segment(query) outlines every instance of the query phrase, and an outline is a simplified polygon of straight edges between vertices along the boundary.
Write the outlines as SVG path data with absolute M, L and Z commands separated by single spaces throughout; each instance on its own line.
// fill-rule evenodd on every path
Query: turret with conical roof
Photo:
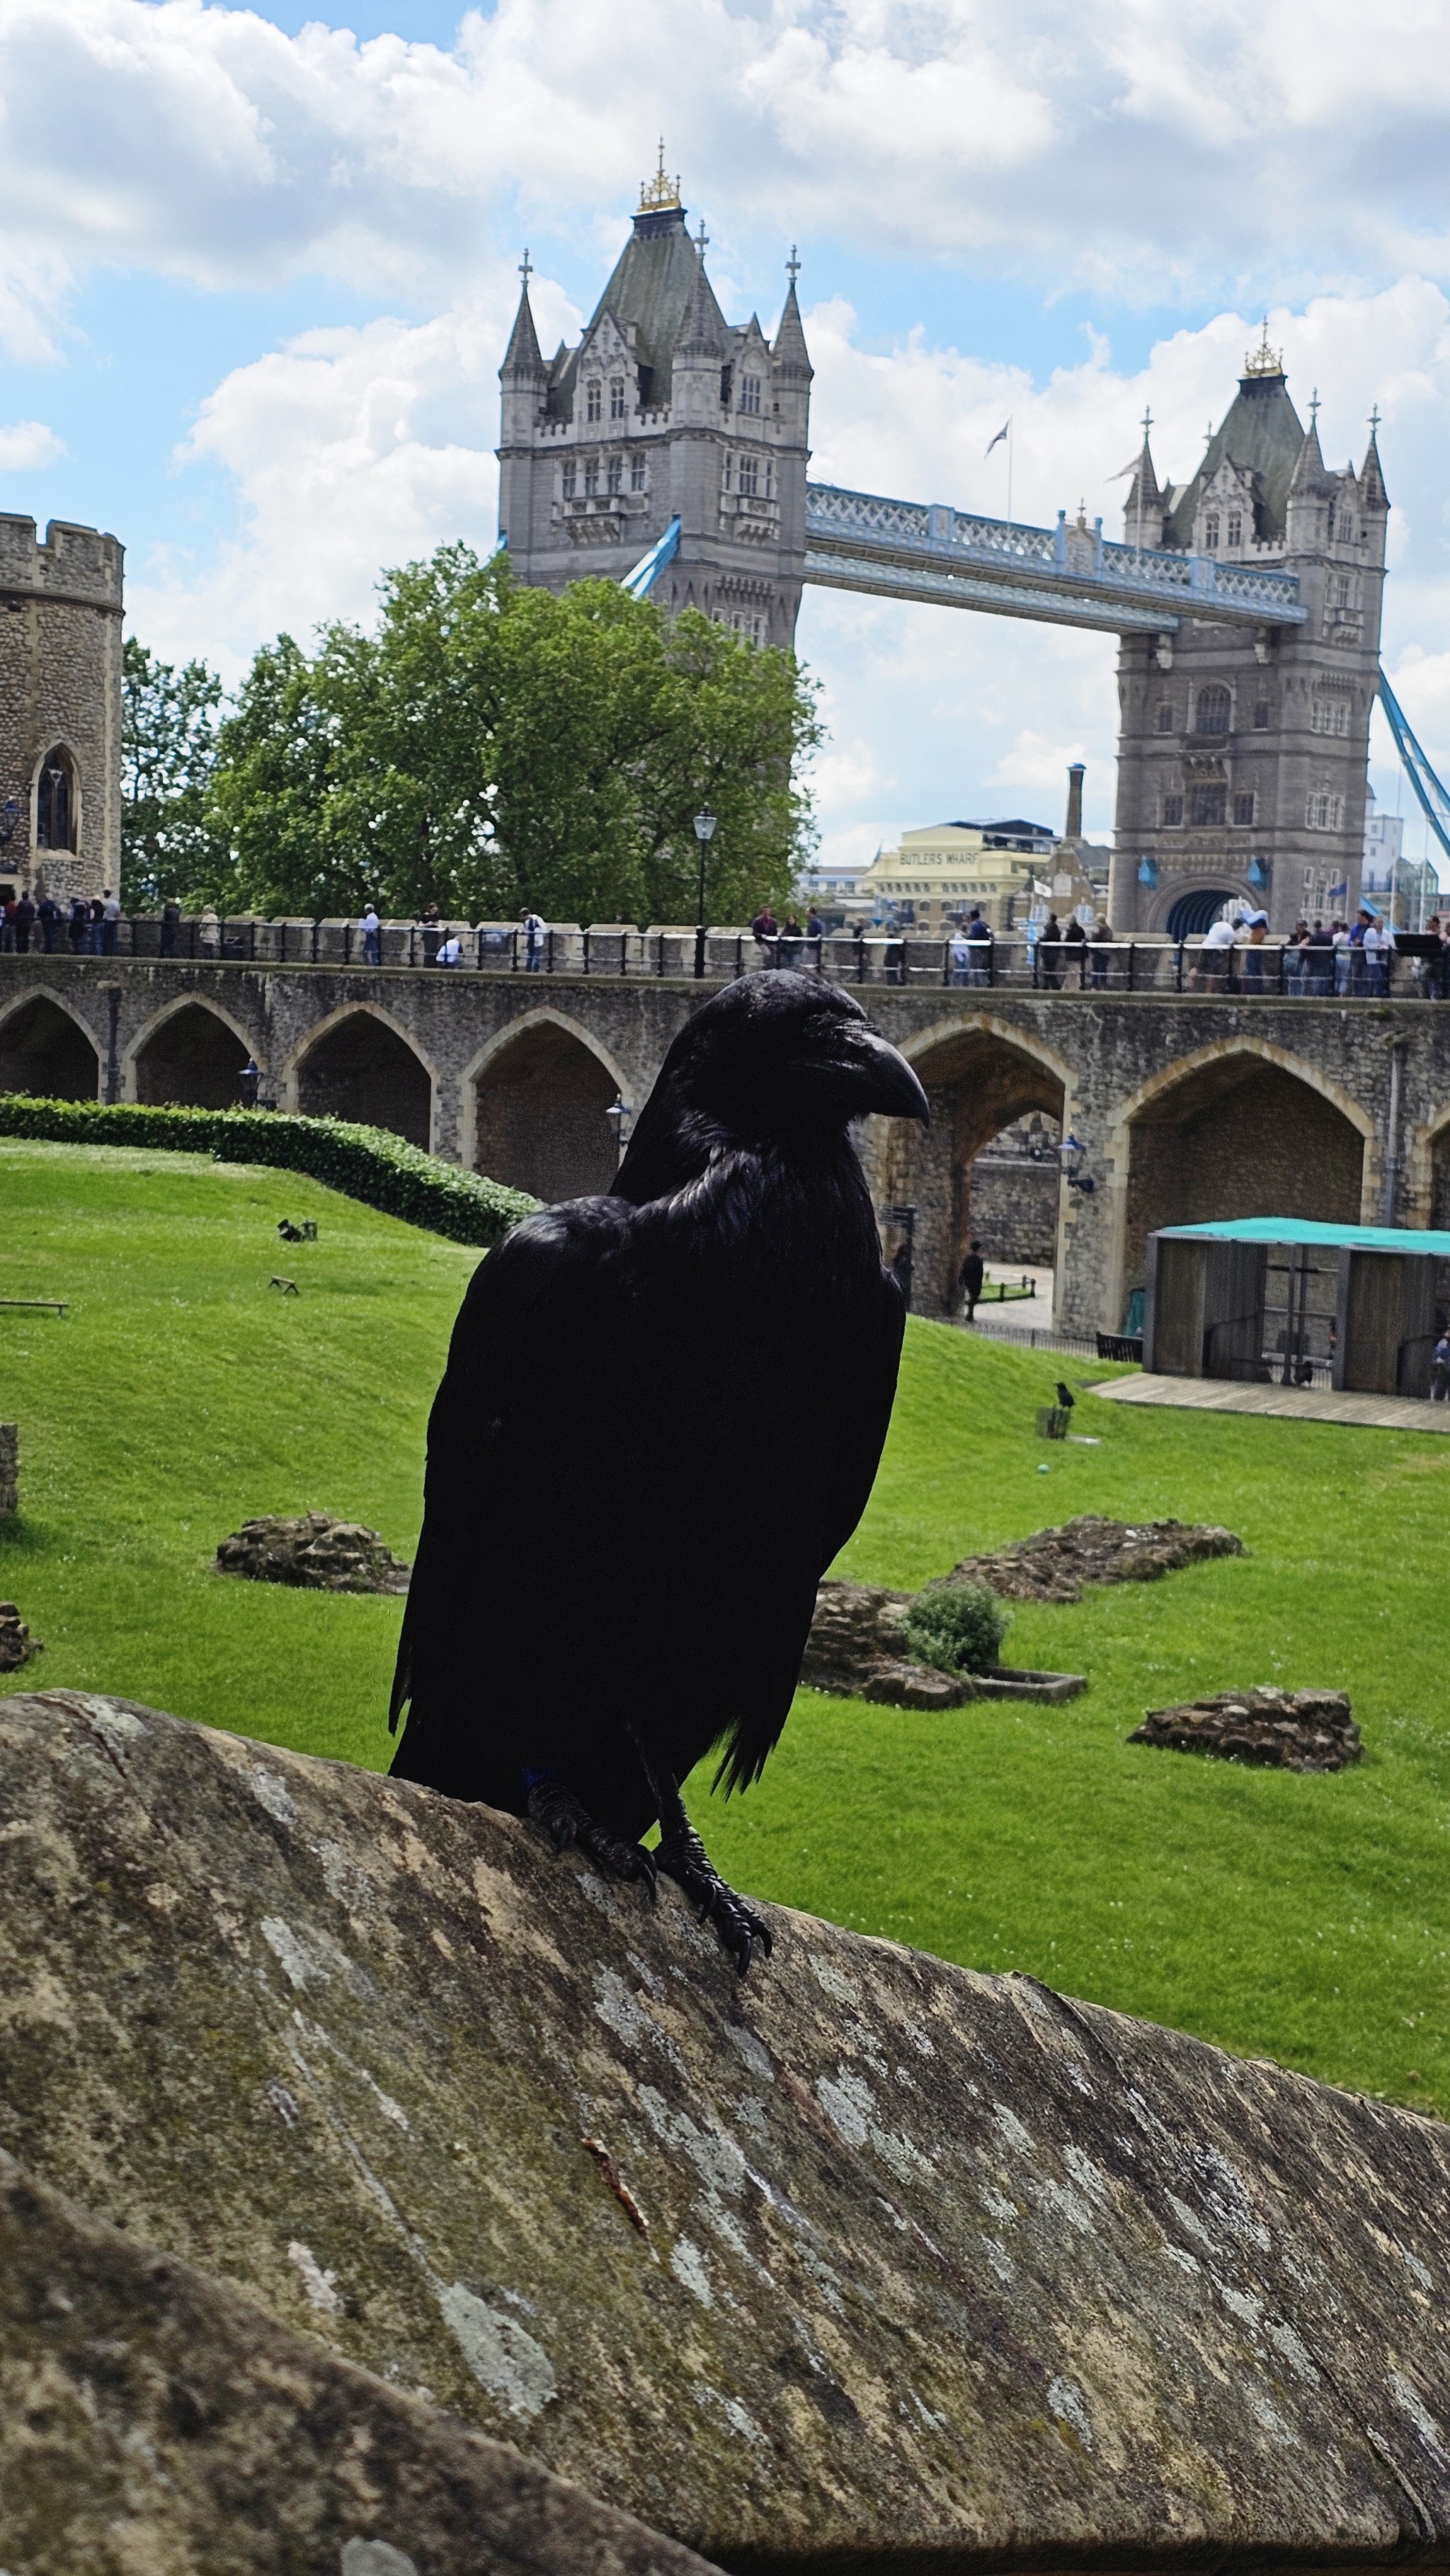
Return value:
M 644 185 L 628 236 L 577 347 L 540 360 L 525 288 L 504 368 L 501 515 L 517 577 L 557 588 L 586 573 L 623 577 L 679 517 L 679 548 L 652 595 L 667 608 L 695 605 L 759 642 L 791 643 L 803 577 L 811 367 L 794 286 L 796 260 L 773 347 L 756 320 L 727 324 L 707 274 L 705 229 L 692 242 L 677 180 L 667 174 L 661 145 L 658 168 Z

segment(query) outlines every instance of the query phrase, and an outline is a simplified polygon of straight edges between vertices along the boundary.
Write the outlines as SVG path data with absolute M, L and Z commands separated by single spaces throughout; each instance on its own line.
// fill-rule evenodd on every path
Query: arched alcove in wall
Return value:
M 135 1096 L 139 1102 L 223 1109 L 238 1106 L 238 1077 L 250 1051 L 227 1021 L 203 1003 L 192 1002 L 169 1014 L 135 1050 Z
M 1258 1216 L 1289 1216 L 1351 1225 L 1361 1222 L 1365 1142 L 1363 1132 L 1313 1082 L 1251 1050 L 1229 1050 L 1160 1085 L 1130 1118 L 1124 1269 L 1125 1292 L 1142 1282 L 1147 1234 L 1162 1227 Z
M 930 1132 L 908 1121 L 888 1121 L 878 1192 L 881 1205 L 913 1208 L 913 1306 L 924 1315 L 941 1315 L 954 1304 L 961 1263 L 974 1234 L 980 1232 L 987 1259 L 1016 1258 L 993 1244 L 984 1216 L 982 1229 L 973 1219 L 973 1177 L 979 1155 L 1005 1130 L 1036 1112 L 1050 1131 L 1064 1119 L 1065 1075 L 1055 1063 L 1008 1032 L 985 1024 L 951 1026 L 912 1045 L 909 1057 L 927 1093 L 933 1115 Z M 1055 1151 L 1050 1166 L 1051 1227 L 1055 1235 L 1058 1166 Z
M 431 1139 L 432 1082 L 427 1068 L 405 1039 L 372 1011 L 356 1010 L 329 1025 L 303 1055 L 296 1069 L 297 1107 L 305 1115 L 335 1117 L 383 1128 L 428 1151 Z
M 0 1092 L 28 1094 L 45 1098 L 96 1101 L 100 1094 L 100 1053 L 93 1040 L 71 1015 L 46 996 L 36 995 L 13 1010 L 0 1023 Z
M 494 1050 L 475 1077 L 474 1162 L 479 1172 L 527 1191 L 547 1203 L 609 1190 L 619 1161 L 615 1125 L 607 1114 L 620 1088 L 610 1070 L 584 1041 L 552 1019 L 531 1020 Z

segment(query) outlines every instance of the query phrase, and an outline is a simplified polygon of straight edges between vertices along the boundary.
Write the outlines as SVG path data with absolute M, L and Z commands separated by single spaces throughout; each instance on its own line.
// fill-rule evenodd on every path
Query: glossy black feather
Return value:
M 613 1195 L 559 1205 L 522 1225 L 478 1268 L 462 1306 L 429 1428 L 425 1518 L 401 1641 L 393 1710 L 412 1702 L 394 1771 L 452 1794 L 523 1812 L 523 1769 L 554 1768 L 600 1823 L 633 1840 L 657 1812 L 639 1753 L 680 1780 L 715 1745 L 732 1786 L 757 1777 L 789 1713 L 820 1577 L 856 1525 L 869 1494 L 891 1411 L 904 1321 L 900 1290 L 881 1264 L 874 1218 L 848 1126 L 862 1105 L 925 1114 L 916 1081 L 845 993 L 784 973 L 747 979 L 705 1005 L 676 1043 L 642 1114 Z

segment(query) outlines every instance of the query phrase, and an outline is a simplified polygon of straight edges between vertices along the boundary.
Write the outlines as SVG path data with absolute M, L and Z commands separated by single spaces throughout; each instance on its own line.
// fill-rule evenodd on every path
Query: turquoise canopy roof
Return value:
M 1403 1253 L 1450 1260 L 1450 1231 L 1345 1225 L 1296 1218 L 1267 1216 L 1154 1230 L 1162 1237 L 1324 1247 Z

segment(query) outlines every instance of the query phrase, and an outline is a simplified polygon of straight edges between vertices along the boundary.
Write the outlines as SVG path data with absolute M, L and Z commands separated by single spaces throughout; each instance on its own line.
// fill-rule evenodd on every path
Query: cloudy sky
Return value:
M 1000 511 L 1004 455 L 986 442 L 1013 415 L 1016 515 L 1043 522 L 1082 499 L 1114 532 L 1145 403 L 1161 476 L 1191 473 L 1266 312 L 1302 413 L 1316 385 L 1326 458 L 1360 460 L 1376 402 L 1392 510 L 1384 660 L 1440 773 L 1450 779 L 1450 151 L 1450 55 L 1440 11 L 1414 0 L 1202 0 L 1190 11 L 1121 0 L 509 0 L 461 15 L 442 0 L 372 0 L 327 19 L 175 0 L 8 0 L 0 22 L 0 140 L 6 184 L 0 256 L 0 485 L 4 509 L 103 524 L 126 542 L 132 630 L 168 657 L 201 654 L 234 680 L 259 640 L 337 615 L 368 619 L 378 570 L 459 534 L 486 550 L 496 531 L 497 368 L 528 243 L 542 339 L 576 334 L 609 269 L 662 131 L 729 318 L 776 321 L 792 241 L 814 364 L 814 471 L 825 480 Z M 808 591 L 799 648 L 822 682 L 831 739 L 817 776 L 825 856 L 863 856 L 903 825 L 996 811 L 1060 818 L 1066 762 L 1087 760 L 1089 828 L 1110 827 L 1115 698 L 1111 639 Z M 1377 717 L 1375 786 L 1392 809 L 1401 793 Z

